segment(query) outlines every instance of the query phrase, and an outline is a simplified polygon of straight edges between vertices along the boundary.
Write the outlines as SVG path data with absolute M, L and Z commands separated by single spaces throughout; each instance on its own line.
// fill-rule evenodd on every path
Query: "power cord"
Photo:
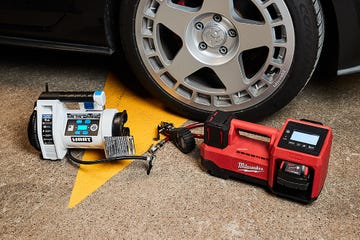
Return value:
M 89 161 L 85 161 L 77 158 L 72 154 L 72 150 L 77 150 L 75 149 L 69 149 L 66 155 L 67 158 L 72 161 L 79 164 L 88 165 L 98 164 L 105 163 L 120 161 L 125 160 L 135 160 L 148 161 L 149 165 L 147 171 L 147 175 L 149 175 L 151 170 L 153 166 L 153 160 L 155 159 L 155 155 L 153 154 L 147 155 L 149 156 L 143 155 L 128 155 L 115 157 L 111 157 L 103 159 L 93 160 Z
M 157 137 L 153 139 L 155 140 L 159 140 L 160 138 L 160 134 L 164 135 L 165 137 L 163 140 L 164 144 L 165 143 L 169 141 L 173 143 L 180 151 L 186 154 L 192 151 L 195 147 L 195 138 L 198 138 L 203 139 L 205 135 L 201 134 L 192 133 L 190 130 L 195 129 L 193 128 L 203 127 L 205 123 L 195 123 L 188 125 L 184 127 L 175 128 L 173 124 L 171 123 L 166 122 L 162 122 L 158 125 L 157 132 Z

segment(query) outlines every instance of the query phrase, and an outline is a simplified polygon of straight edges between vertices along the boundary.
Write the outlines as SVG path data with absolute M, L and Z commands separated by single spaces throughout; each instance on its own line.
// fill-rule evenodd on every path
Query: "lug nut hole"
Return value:
M 199 45 L 199 49 L 202 50 L 206 50 L 208 46 L 207 45 L 205 42 L 200 42 Z
M 222 16 L 218 14 L 216 14 L 213 16 L 213 20 L 216 22 L 221 22 L 222 20 Z
M 237 36 L 237 33 L 235 29 L 231 29 L 228 31 L 228 35 L 233 38 Z
M 198 30 L 203 30 L 204 28 L 204 27 L 203 23 L 199 22 L 198 21 L 195 25 L 195 28 Z
M 228 51 L 227 47 L 223 46 L 219 48 L 219 50 L 220 54 L 225 55 L 229 52 Z

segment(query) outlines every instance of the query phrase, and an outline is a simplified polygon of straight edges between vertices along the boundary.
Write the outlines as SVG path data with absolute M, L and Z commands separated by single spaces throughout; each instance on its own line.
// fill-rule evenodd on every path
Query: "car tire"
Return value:
M 275 112 L 285 106 L 301 91 L 312 76 L 321 53 L 325 33 L 322 9 L 319 0 L 231 0 L 221 1 L 215 0 L 169 0 L 165 1 L 153 0 L 123 0 L 120 4 L 120 37 L 125 56 L 134 73 L 148 91 L 160 99 L 170 108 L 186 117 L 196 120 L 203 120 L 215 109 L 234 112 L 239 118 L 249 120 L 258 120 Z

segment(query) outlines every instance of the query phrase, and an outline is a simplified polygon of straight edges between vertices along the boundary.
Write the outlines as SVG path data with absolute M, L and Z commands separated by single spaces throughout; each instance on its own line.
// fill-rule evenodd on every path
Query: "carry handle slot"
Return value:
M 278 134 L 278 130 L 274 128 L 269 127 L 257 124 L 244 121 L 237 119 L 233 119 L 231 122 L 230 133 L 232 133 L 228 135 L 236 136 L 236 134 L 239 134 L 239 131 L 247 132 L 247 133 L 255 135 L 260 136 L 266 137 L 270 139 L 269 143 L 269 147 L 273 146 L 274 143 Z M 235 137 L 229 139 L 229 144 L 233 144 L 236 140 Z

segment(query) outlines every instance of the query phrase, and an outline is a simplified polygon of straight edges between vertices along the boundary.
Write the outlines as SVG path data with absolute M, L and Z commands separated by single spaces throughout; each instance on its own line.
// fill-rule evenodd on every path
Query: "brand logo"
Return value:
M 92 138 L 90 137 L 71 137 L 71 141 L 73 142 L 84 143 L 90 143 L 92 142 Z
M 259 166 L 251 166 L 243 162 L 238 162 L 238 167 L 239 171 L 253 173 L 257 173 L 264 172 L 264 168 L 263 168 Z

